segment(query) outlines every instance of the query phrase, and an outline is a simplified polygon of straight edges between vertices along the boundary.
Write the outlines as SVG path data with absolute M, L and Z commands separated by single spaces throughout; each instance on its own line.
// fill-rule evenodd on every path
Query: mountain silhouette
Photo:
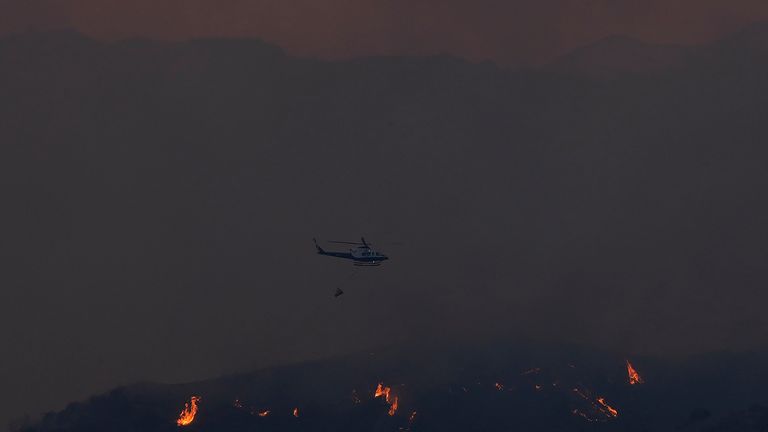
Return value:
M 621 75 L 638 75 L 661 74 L 684 66 L 688 58 L 690 48 L 674 45 L 652 44 L 646 43 L 624 36 L 617 35 L 604 38 L 592 44 L 575 50 L 559 58 L 545 66 L 545 70 L 556 73 L 598 78 L 614 78 Z

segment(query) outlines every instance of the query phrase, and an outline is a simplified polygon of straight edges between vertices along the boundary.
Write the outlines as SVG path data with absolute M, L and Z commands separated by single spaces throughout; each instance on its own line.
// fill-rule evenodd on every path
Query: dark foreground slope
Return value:
M 201 397 L 194 420 L 183 430 L 196 431 L 395 431 L 498 431 L 515 430 L 538 431 L 757 431 L 768 426 L 765 405 L 768 401 L 768 373 L 765 369 L 766 354 L 704 356 L 677 363 L 665 363 L 645 358 L 632 360 L 644 383 L 630 385 L 624 357 L 591 350 L 518 345 L 513 348 L 412 349 L 398 348 L 323 361 L 276 368 L 182 385 L 139 385 L 121 388 L 70 406 L 58 413 L 47 414 L 39 424 L 21 428 L 22 432 L 115 431 L 157 432 L 180 430 L 176 423 L 179 412 L 192 395 Z M 374 395 L 379 382 L 391 388 L 389 401 Z M 397 409 L 391 409 L 396 397 Z

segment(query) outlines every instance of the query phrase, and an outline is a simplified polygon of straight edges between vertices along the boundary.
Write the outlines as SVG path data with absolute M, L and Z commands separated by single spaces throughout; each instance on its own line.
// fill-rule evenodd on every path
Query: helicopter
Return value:
M 316 239 L 312 238 L 318 254 L 328 256 L 353 260 L 354 266 L 379 266 L 384 261 L 390 259 L 385 255 L 372 249 L 370 244 L 362 236 L 360 242 L 332 241 L 327 241 L 329 243 L 357 245 L 357 248 L 350 248 L 348 252 L 344 252 L 326 251 L 319 246 Z

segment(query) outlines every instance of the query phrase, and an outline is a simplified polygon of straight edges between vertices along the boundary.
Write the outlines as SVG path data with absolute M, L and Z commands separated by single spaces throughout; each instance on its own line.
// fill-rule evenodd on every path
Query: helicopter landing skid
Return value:
M 354 262 L 354 266 L 365 266 L 369 267 L 378 266 L 382 263 L 379 262 Z

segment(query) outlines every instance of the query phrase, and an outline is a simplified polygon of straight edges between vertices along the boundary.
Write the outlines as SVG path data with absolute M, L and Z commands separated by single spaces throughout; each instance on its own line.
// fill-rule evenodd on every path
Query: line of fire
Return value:
M 619 410 L 612 405 L 604 396 L 595 394 L 589 389 L 580 386 L 571 388 L 570 393 L 573 397 L 574 406 L 570 411 L 573 415 L 581 418 L 588 422 L 605 422 L 619 417 Z M 394 389 L 383 382 L 379 382 L 369 393 L 370 400 L 383 402 L 386 415 L 393 418 L 397 415 L 400 404 L 400 397 Z M 185 402 L 184 406 L 175 423 L 180 427 L 190 426 L 197 418 L 202 397 L 196 395 L 190 397 L 189 402 Z M 486 387 L 480 382 L 468 386 L 460 386 L 461 392 L 466 393 L 480 391 L 484 388 L 498 392 L 511 392 L 523 390 L 517 387 L 508 386 L 498 380 Z M 548 388 L 556 389 L 562 387 L 557 380 L 546 385 L 542 382 L 537 382 L 535 378 L 543 371 L 537 367 L 523 371 L 520 376 L 533 379 L 529 387 L 534 391 L 540 392 Z M 246 404 L 241 400 L 236 398 L 232 403 L 233 408 L 247 412 L 251 415 L 262 418 L 270 417 L 274 411 L 269 407 L 263 406 L 259 407 Z M 634 386 L 645 382 L 630 361 L 626 359 L 627 379 L 627 384 Z M 407 413 L 407 426 L 400 429 L 404 431 L 410 430 L 417 418 L 417 409 L 410 409 Z M 362 405 L 363 401 L 356 389 L 352 389 L 352 405 Z M 291 417 L 299 419 L 299 407 L 295 406 L 289 413 Z

